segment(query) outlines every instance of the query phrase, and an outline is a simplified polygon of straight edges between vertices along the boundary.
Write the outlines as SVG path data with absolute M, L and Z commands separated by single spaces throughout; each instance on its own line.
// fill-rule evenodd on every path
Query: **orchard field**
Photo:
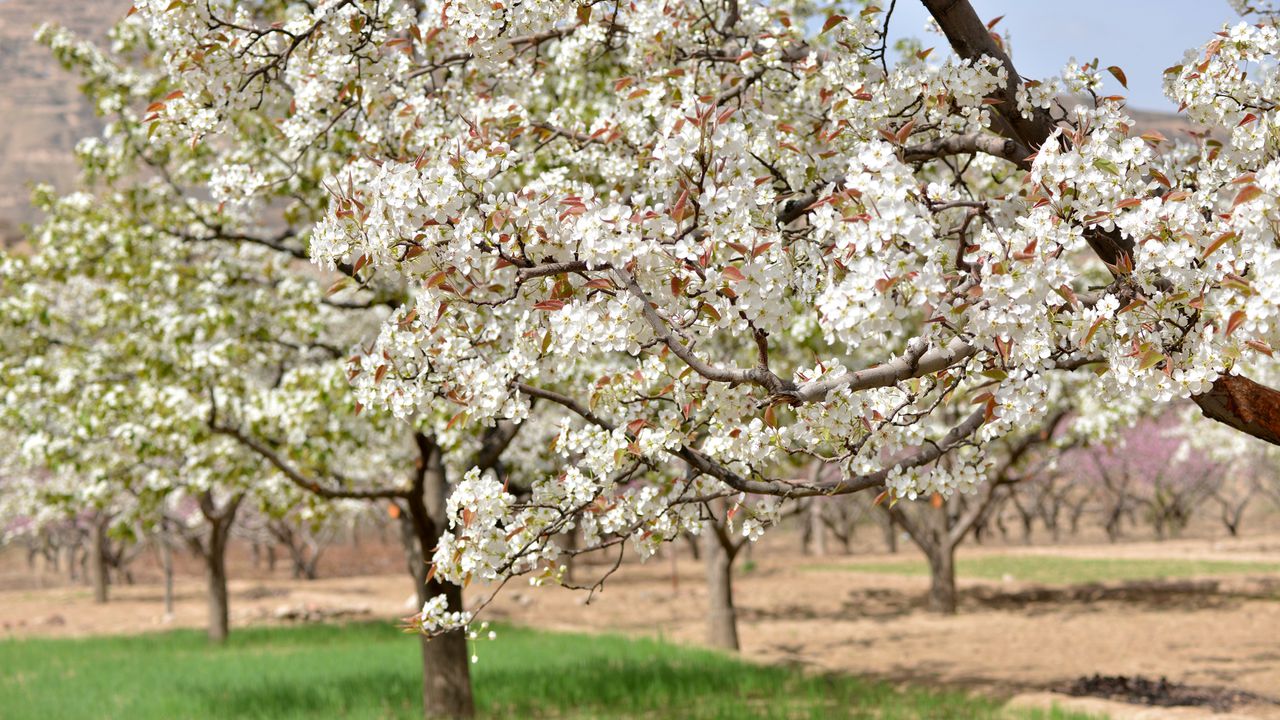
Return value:
M 486 615 L 498 624 L 498 640 L 474 642 L 478 690 L 486 717 L 804 717 L 1279 718 L 1280 659 L 1272 629 L 1280 627 L 1280 539 L 1275 518 L 1258 512 L 1256 532 L 1235 540 L 1203 523 L 1190 538 L 1107 543 L 1099 532 L 1059 543 L 996 542 L 964 549 L 958 564 L 959 613 L 945 618 L 926 609 L 927 565 L 909 543 L 889 553 L 876 526 L 861 527 L 853 552 L 802 553 L 795 529 L 764 539 L 735 573 L 743 662 L 713 651 L 690 652 L 706 645 L 705 569 L 683 545 L 676 557 L 626 564 L 588 605 L 581 596 L 551 588 L 521 588 L 497 600 Z M 188 708 L 191 717 L 306 717 L 327 709 L 351 717 L 414 717 L 414 710 L 393 701 L 412 680 L 414 643 L 390 625 L 412 611 L 399 548 L 381 543 L 368 528 L 358 549 L 339 541 L 324 550 L 316 580 L 296 580 L 283 556 L 272 572 L 243 545 L 232 550 L 232 625 L 242 640 L 223 650 L 207 650 L 195 634 L 172 634 L 176 628 L 201 628 L 206 612 L 202 582 L 193 558 L 181 559 L 172 618 L 164 617 L 159 569 L 146 554 L 134 563 L 135 584 L 113 588 L 109 605 L 94 604 L 89 589 L 38 561 L 33 573 L 16 547 L 3 554 L 0 660 L 19 670 L 0 683 L 0 701 L 11 707 L 34 701 L 30 717 L 75 716 L 78 708 L 118 703 L 115 717 L 167 717 L 174 707 Z M 1220 704 L 1170 708 L 1067 694 L 1074 682 L 1094 674 L 1165 678 L 1182 685 L 1245 693 Z M 69 694 L 60 691 L 80 672 L 98 678 Z M 584 558 L 580 575 L 600 571 L 602 559 Z M 499 691 L 514 682 L 525 691 Z M 103 675 L 102 663 L 121 668 Z

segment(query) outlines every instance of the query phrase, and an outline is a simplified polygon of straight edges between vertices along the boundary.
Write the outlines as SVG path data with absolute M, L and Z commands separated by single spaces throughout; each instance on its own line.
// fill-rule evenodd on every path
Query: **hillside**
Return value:
M 14 240 L 21 224 L 36 220 L 36 213 L 28 206 L 30 183 L 48 181 L 65 190 L 74 182 L 75 170 L 71 152 L 78 138 L 97 132 L 98 123 L 87 103 L 80 99 L 75 78 L 63 70 L 45 48 L 31 41 L 35 28 L 42 22 L 54 20 L 82 35 L 101 39 L 112 22 L 125 14 L 130 5 L 129 0 L 0 0 L 0 241 Z

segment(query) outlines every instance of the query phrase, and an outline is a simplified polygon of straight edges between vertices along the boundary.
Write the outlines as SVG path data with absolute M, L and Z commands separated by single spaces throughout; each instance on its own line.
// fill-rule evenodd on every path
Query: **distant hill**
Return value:
M 21 224 L 37 221 L 37 213 L 29 207 L 29 186 L 36 182 L 50 182 L 60 189 L 70 190 L 76 174 L 72 151 L 78 139 L 98 132 L 101 124 L 79 94 L 76 79 L 59 66 L 47 49 L 31 41 L 35 28 L 44 21 L 56 21 L 83 36 L 102 40 L 108 28 L 126 14 L 132 0 L 0 0 L 0 243 L 7 244 L 17 240 Z M 1183 118 L 1173 114 L 1137 111 L 1133 114 L 1141 131 L 1158 130 L 1172 139 L 1183 135 L 1180 131 L 1190 127 Z
M 75 78 L 60 67 L 47 49 L 31 41 L 35 28 L 45 21 L 56 21 L 79 34 L 102 40 L 107 29 L 127 12 L 131 0 L 8 0 L 0 2 L 0 242 L 14 240 L 21 225 L 38 219 L 29 205 L 29 186 L 34 182 L 51 182 L 61 189 L 69 189 L 76 178 L 72 150 L 80 138 L 97 132 L 100 126 L 87 103 L 80 98 Z

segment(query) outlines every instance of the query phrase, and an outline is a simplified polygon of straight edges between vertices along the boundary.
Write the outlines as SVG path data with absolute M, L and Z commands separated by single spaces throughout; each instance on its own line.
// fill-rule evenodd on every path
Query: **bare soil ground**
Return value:
M 916 683 L 946 683 L 1014 697 L 1015 704 L 1055 703 L 1123 718 L 1280 718 L 1280 704 L 1264 700 L 1280 698 L 1280 574 L 1228 575 L 1177 580 L 1108 583 L 1091 587 L 961 580 L 961 610 L 955 617 L 936 617 L 923 609 L 926 578 L 838 570 L 841 555 L 816 558 L 795 553 L 795 540 L 782 535 L 753 550 L 749 570 L 735 579 L 744 655 L 751 659 Z M 705 598 L 701 567 L 682 546 L 676 559 L 658 557 L 645 564 L 624 564 L 594 595 L 557 589 L 510 585 L 486 611 L 484 617 L 552 629 L 655 635 L 683 644 L 702 641 Z M 204 624 L 203 585 L 189 559 L 179 582 L 175 616 L 162 617 L 161 590 L 154 573 L 139 568 L 140 585 L 113 587 L 113 602 L 96 606 L 83 586 L 37 587 L 60 581 L 54 576 L 33 576 L 13 551 L 0 557 L 0 589 L 0 615 L 0 637 L 127 633 Z M 398 617 L 413 613 L 410 584 L 392 550 L 374 552 L 367 546 L 356 552 L 337 547 L 329 566 L 343 573 L 359 573 L 367 562 L 371 573 L 301 582 L 248 567 L 247 553 L 236 558 L 231 590 L 233 624 L 281 622 L 284 615 Z M 962 547 L 962 557 L 1018 553 L 1086 558 L 1179 558 L 1275 562 L 1280 555 L 1280 534 L 1236 540 L 1195 540 L 1045 547 Z M 1247 693 L 1265 699 L 1233 705 L 1229 712 L 1210 708 L 1155 708 L 1060 694 L 1082 676 L 1141 676 L 1215 691 Z M 578 581 L 590 583 L 609 567 L 603 563 L 576 567 Z M 899 554 L 859 554 L 858 563 L 916 557 L 909 546 Z M 472 587 L 472 603 L 483 599 L 485 588 Z

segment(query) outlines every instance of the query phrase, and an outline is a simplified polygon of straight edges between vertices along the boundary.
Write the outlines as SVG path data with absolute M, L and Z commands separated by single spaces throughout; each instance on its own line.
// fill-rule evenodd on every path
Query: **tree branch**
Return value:
M 794 403 L 805 403 L 823 400 L 833 390 L 845 388 L 852 392 L 892 385 L 900 381 L 941 371 L 976 354 L 980 348 L 957 336 L 943 347 L 925 350 L 929 344 L 920 337 L 908 343 L 908 349 L 903 355 L 888 362 L 854 372 L 847 371 L 802 384 L 792 393 L 781 393 L 782 397 Z
M 371 490 L 351 490 L 323 486 L 315 479 L 305 475 L 269 446 L 245 434 L 238 429 L 224 426 L 211 422 L 210 427 L 213 432 L 231 437 L 239 443 L 259 455 L 279 471 L 296 486 L 320 497 L 328 499 L 379 499 L 402 498 L 406 496 L 406 491 L 395 489 Z
M 982 153 L 1002 158 L 1016 164 L 1024 169 L 1029 169 L 1030 165 L 1026 158 L 1031 154 L 1029 150 L 1014 139 L 998 137 L 992 134 L 976 134 L 949 136 L 903 148 L 903 159 L 908 162 L 920 162 L 953 155 Z

